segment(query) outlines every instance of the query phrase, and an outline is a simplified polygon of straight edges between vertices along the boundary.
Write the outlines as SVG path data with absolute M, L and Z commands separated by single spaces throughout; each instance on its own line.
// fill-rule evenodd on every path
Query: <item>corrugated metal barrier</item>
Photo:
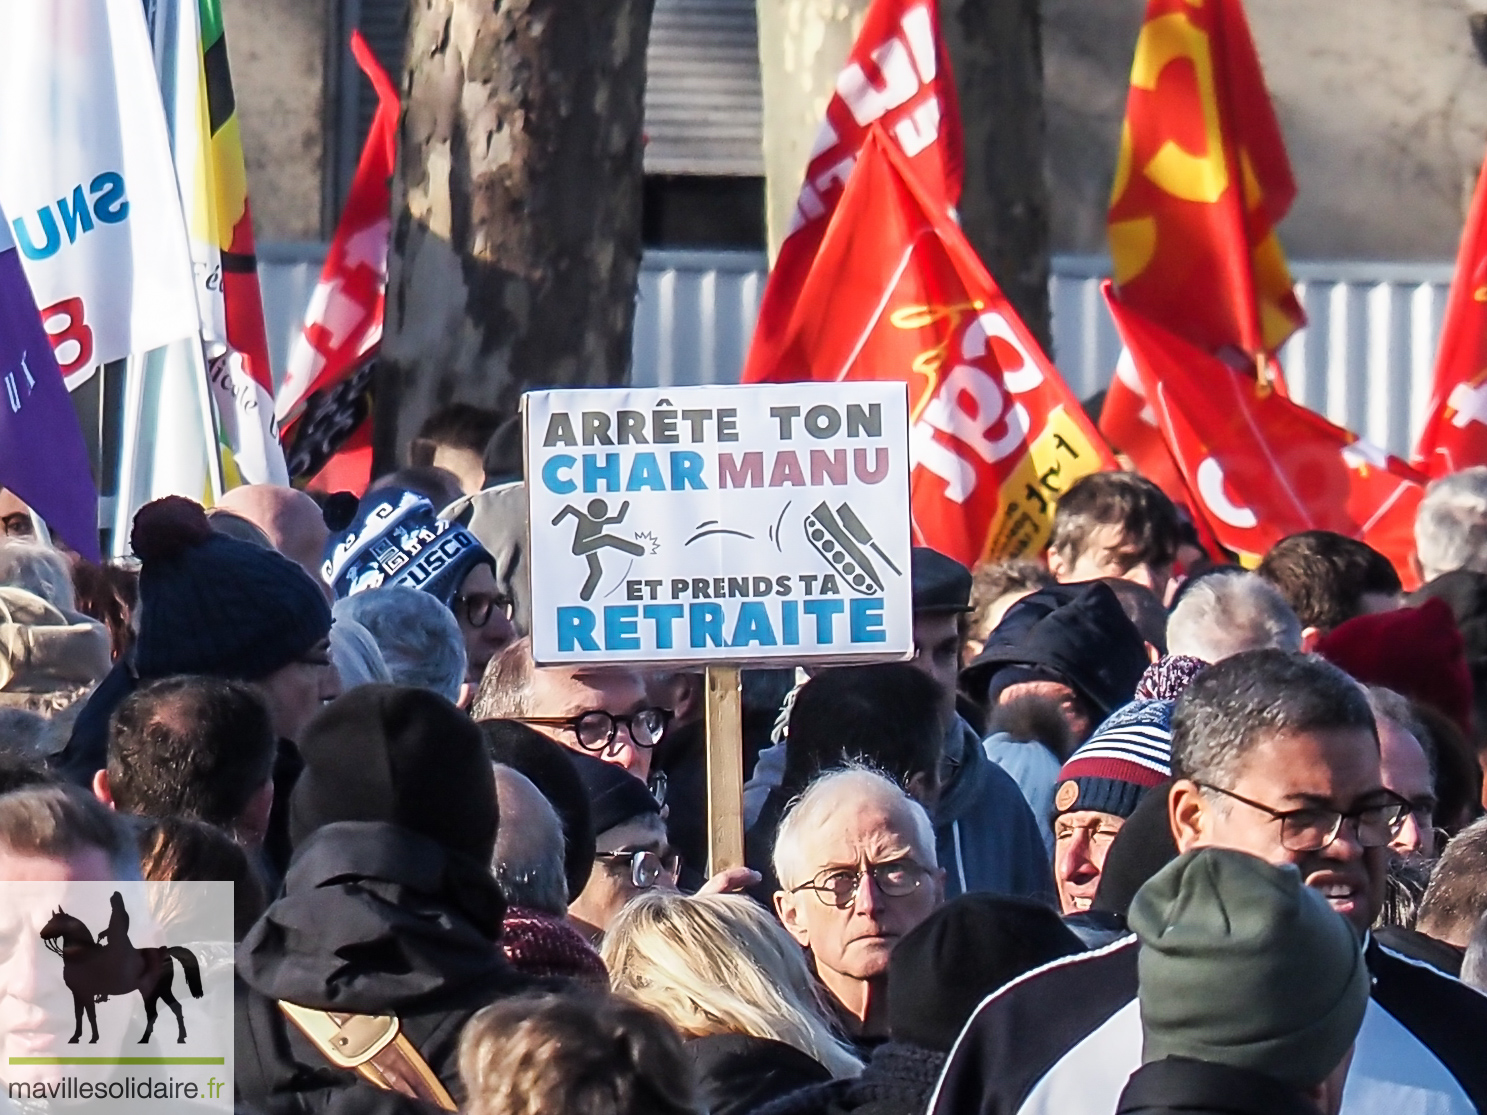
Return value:
M 1392 452 L 1408 456 L 1428 399 L 1434 355 L 1452 269 L 1449 263 L 1400 264 L 1343 261 L 1291 263 L 1310 323 L 1281 352 L 1292 397 Z M 761 253 L 651 250 L 643 260 L 634 336 L 633 383 L 650 386 L 736 382 L 753 327 L 765 277 L 765 258 Z M 1120 344 L 1098 289 L 1109 262 L 1100 256 L 1054 256 L 1050 289 L 1056 364 L 1073 390 L 1082 398 L 1101 390 L 1111 378 Z M 272 359 L 278 377 L 318 273 L 324 246 L 263 244 L 259 253 Z

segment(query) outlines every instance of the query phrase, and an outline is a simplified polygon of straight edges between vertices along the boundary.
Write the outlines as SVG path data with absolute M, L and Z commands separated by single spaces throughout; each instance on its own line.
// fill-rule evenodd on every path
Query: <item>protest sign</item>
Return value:
M 902 383 L 857 383 L 530 392 L 525 400 L 535 659 L 544 664 L 641 662 L 750 663 L 904 659 L 912 648 L 911 620 L 907 395 Z

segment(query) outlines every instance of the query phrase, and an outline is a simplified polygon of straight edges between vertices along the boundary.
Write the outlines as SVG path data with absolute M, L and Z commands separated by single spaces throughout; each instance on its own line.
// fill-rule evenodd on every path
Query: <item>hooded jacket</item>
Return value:
M 992 995 L 978 1008 L 957 1042 L 930 1104 L 929 1115 L 1111 1115 L 1128 1081 L 1141 1066 L 1143 1036 L 1138 997 L 1138 938 L 1129 936 L 1103 949 L 1050 963 Z M 1487 998 L 1463 984 L 1371 942 L 1364 953 L 1374 983 L 1345 1090 L 1344 1115 L 1468 1115 L 1487 1110 L 1487 1060 L 1481 1054 L 1481 1035 L 1487 1032 Z
M 938 861 L 946 876 L 945 895 L 947 900 L 964 893 L 981 892 L 1052 899 L 1055 892 L 1050 862 L 1041 831 L 1021 790 L 1011 776 L 987 756 L 974 729 L 961 718 L 951 728 L 945 754 L 953 772 L 942 788 L 934 814 Z
M 398 1015 L 404 1033 L 457 1100 L 462 1096 L 456 1068 L 459 1031 L 474 1012 L 496 999 L 539 985 L 511 970 L 497 942 L 504 909 L 494 878 L 466 858 L 406 829 L 381 822 L 336 822 L 314 832 L 298 847 L 286 878 L 283 896 L 273 903 L 237 949 L 239 992 L 236 1004 L 236 1077 L 238 1102 L 261 1112 L 320 1112 L 348 1088 L 369 1088 L 356 1074 L 333 1067 L 278 1009 L 279 999 L 319 1010 Z

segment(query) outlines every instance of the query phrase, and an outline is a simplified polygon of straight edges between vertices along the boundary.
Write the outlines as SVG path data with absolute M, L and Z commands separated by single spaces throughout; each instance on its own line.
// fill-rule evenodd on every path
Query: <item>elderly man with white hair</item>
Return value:
M 1461 569 L 1487 573 L 1487 466 L 1476 466 L 1439 478 L 1429 485 L 1416 513 L 1415 526 L 1416 559 L 1422 580 L 1428 582 L 1445 573 Z
M 1207 574 L 1184 589 L 1167 622 L 1168 654 L 1196 658 L 1211 664 L 1245 651 L 1271 648 L 1295 652 L 1302 649 L 1302 627 L 1295 613 L 1274 585 L 1254 573 L 1234 571 Z
M 944 871 L 938 867 L 933 824 L 924 809 L 889 779 L 864 767 L 847 767 L 819 776 L 783 816 L 777 836 L 772 860 L 781 888 L 774 896 L 775 910 L 789 933 L 810 955 L 816 973 L 845 1030 L 860 1042 L 887 1037 L 886 992 L 889 956 L 897 941 L 919 924 L 944 900 Z
M 332 613 L 336 621 L 353 620 L 371 633 L 394 684 L 427 689 L 459 704 L 467 671 L 465 643 L 458 623 L 452 612 L 433 595 L 403 586 L 385 586 L 344 597 L 335 603 Z

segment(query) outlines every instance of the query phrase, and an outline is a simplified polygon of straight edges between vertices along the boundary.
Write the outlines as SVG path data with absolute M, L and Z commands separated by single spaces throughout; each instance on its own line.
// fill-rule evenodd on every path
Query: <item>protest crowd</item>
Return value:
M 0 556 L 6 669 L 0 725 L 0 878 L 223 880 L 235 882 L 237 1104 L 240 1111 L 876 1113 L 1039 1112 L 1470 1112 L 1487 1106 L 1487 821 L 1487 467 L 1433 485 L 1416 519 L 1423 587 L 1407 595 L 1390 563 L 1364 543 L 1321 531 L 1285 537 L 1253 570 L 1195 555 L 1181 510 L 1135 472 L 1101 472 L 1081 480 L 1059 504 L 1047 561 L 988 562 L 973 571 L 928 547 L 912 551 L 914 658 L 906 663 L 744 672 L 747 865 L 708 875 L 706 759 L 698 672 L 534 665 L 519 603 L 536 575 L 510 543 L 524 524 L 466 514 L 494 491 L 427 466 L 394 472 L 355 505 L 269 485 L 235 488 L 212 512 L 176 496 L 145 505 L 133 521 L 132 562 L 97 565 L 69 551 L 8 492 Z M 358 1016 L 395 1016 L 405 1041 L 356 1068 L 336 1067 L 300 1011 L 349 1027 Z M 394 528 L 414 570 L 422 547 L 453 544 L 459 555 L 418 586 L 369 575 Z
M 213 1097 L 247 1115 L 1176 1115 L 1470 1115 L 1487 1107 L 1487 410 L 1475 414 L 1487 339 L 1478 255 L 1487 260 L 1487 177 L 1465 239 L 1426 427 L 1411 465 L 1292 402 L 1276 354 L 1304 320 L 1274 230 L 1296 192 L 1240 4 L 1149 0 L 1109 224 L 1115 276 L 1105 298 L 1126 351 L 1103 399 L 1077 401 L 953 220 L 964 168 L 954 89 L 932 6 L 875 0 L 831 101 L 795 219 L 768 280 L 740 386 L 530 390 L 517 411 L 448 402 L 376 468 L 365 399 L 336 415 L 376 356 L 388 267 L 346 263 L 387 233 L 398 94 L 368 68 L 384 101 L 311 310 L 346 320 L 309 322 L 280 389 L 241 325 L 252 251 L 241 151 L 219 98 L 231 83 L 188 64 L 225 57 L 219 18 L 196 28 L 166 86 L 207 97 L 214 161 L 243 204 L 195 266 L 228 309 L 223 330 L 188 296 L 184 330 L 114 349 L 98 324 L 96 364 L 121 363 L 197 332 L 215 371 L 209 484 L 154 488 L 132 477 L 103 500 L 42 321 L 62 304 L 25 221 L 0 219 L 0 712 L 0 883 L 231 883 L 231 1097 Z M 92 179 L 94 210 L 39 211 L 65 262 L 147 216 L 134 167 L 128 209 L 120 175 Z M 0 1080 L 50 1025 L 10 923 L 0 924 Z M 1212 43 L 1222 111 L 1155 77 L 1174 55 Z M 1162 138 L 1166 110 L 1196 127 L 1235 128 L 1206 162 Z M 771 526 L 751 532 L 690 514 L 766 507 Z M 663 538 L 706 576 L 651 576 Z M 877 309 L 863 322 L 836 290 L 850 281 Z M 144 86 L 156 88 L 145 37 L 135 35 Z M 805 404 L 765 407 L 777 388 Z

